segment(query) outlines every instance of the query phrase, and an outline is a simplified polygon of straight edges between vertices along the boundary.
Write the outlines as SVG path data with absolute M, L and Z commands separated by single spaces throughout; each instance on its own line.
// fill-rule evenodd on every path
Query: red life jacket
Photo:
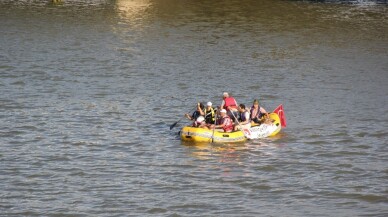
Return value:
M 228 116 L 226 116 L 222 118 L 222 124 L 226 124 L 223 127 L 224 132 L 231 132 L 233 129 L 234 128 L 232 119 Z
M 237 107 L 236 100 L 232 97 L 226 97 L 228 98 L 224 98 L 225 103 L 224 105 L 224 109 L 228 110 L 229 105 L 232 109 L 233 108 L 237 109 Z

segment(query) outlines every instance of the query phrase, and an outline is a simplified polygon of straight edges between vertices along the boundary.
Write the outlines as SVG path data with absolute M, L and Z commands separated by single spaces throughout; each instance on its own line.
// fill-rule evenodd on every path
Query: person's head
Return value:
M 208 101 L 210 102 L 207 102 L 207 106 L 208 108 L 212 107 L 212 102 Z
M 226 92 L 223 93 L 223 98 L 225 98 L 229 97 L 229 94 Z
M 223 117 L 226 116 L 226 110 L 225 109 L 221 109 L 220 111 L 220 115 Z
M 243 111 L 247 108 L 246 107 L 244 104 L 240 104 L 239 106 L 239 110 L 242 111 Z
M 258 99 L 255 99 L 253 102 L 253 106 L 258 107 L 259 106 L 259 102 Z

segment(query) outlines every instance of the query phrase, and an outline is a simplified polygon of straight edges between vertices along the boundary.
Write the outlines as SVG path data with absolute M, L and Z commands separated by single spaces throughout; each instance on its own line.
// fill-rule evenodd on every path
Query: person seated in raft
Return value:
M 201 128 L 208 129 L 208 127 L 205 121 L 205 118 L 202 116 L 200 116 L 194 121 L 192 126 L 195 127 Z
M 186 118 L 193 121 L 197 119 L 200 115 L 201 117 L 201 113 L 203 113 L 204 105 L 201 103 L 197 103 L 196 111 L 194 111 L 192 115 L 186 114 L 185 115 Z
M 247 110 L 245 105 L 244 104 L 240 104 L 238 108 L 239 112 L 239 119 L 238 117 L 239 124 L 236 124 L 234 128 L 234 130 L 249 129 L 251 126 L 250 114 L 248 110 Z
M 259 124 L 263 123 L 264 120 L 263 119 L 264 117 L 268 119 L 269 117 L 269 116 L 266 110 L 262 107 L 260 107 L 259 102 L 257 99 L 255 99 L 251 108 L 250 113 L 250 119 L 252 120 L 251 124 L 253 125 L 255 124 Z
M 232 132 L 234 127 L 232 119 L 228 116 L 226 111 L 225 109 L 221 109 L 220 112 L 221 117 L 220 120 L 220 124 L 218 125 L 211 125 L 210 129 L 223 129 L 225 133 L 226 132 Z
M 236 121 L 235 118 L 236 117 L 237 119 L 238 113 L 238 105 L 234 97 L 232 97 L 226 92 L 223 93 L 223 99 L 220 108 L 226 110 L 229 117 L 234 121 Z
M 217 110 L 212 107 L 212 104 L 209 100 L 206 105 L 208 106 L 203 110 L 204 111 L 200 114 L 204 116 L 206 124 L 213 124 L 215 123 L 216 111 Z

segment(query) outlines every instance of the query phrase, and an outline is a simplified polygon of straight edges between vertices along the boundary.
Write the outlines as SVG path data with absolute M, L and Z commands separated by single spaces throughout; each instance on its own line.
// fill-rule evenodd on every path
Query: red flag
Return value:
M 284 111 L 282 104 L 281 104 L 272 112 L 277 114 L 278 114 L 278 115 L 280 119 L 281 125 L 282 127 L 286 127 L 286 119 Z

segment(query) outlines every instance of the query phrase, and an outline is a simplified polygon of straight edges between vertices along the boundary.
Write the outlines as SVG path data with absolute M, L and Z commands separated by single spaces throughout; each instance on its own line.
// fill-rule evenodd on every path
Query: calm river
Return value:
M 355 1 L 351 3 L 277 0 L 168 0 L 66 1 L 61 4 L 49 4 L 45 1 L 22 1 L 0 0 L 0 216 L 388 216 L 388 6 L 372 1 Z M 231 93 L 238 102 L 251 106 L 253 99 L 258 98 L 264 108 L 271 111 L 283 103 L 288 125 L 276 138 L 249 141 L 243 144 L 188 144 L 181 142 L 178 133 L 182 126 L 191 122 L 183 120 L 170 131 L 169 126 L 191 111 L 197 101 L 220 105 L 223 91 Z

